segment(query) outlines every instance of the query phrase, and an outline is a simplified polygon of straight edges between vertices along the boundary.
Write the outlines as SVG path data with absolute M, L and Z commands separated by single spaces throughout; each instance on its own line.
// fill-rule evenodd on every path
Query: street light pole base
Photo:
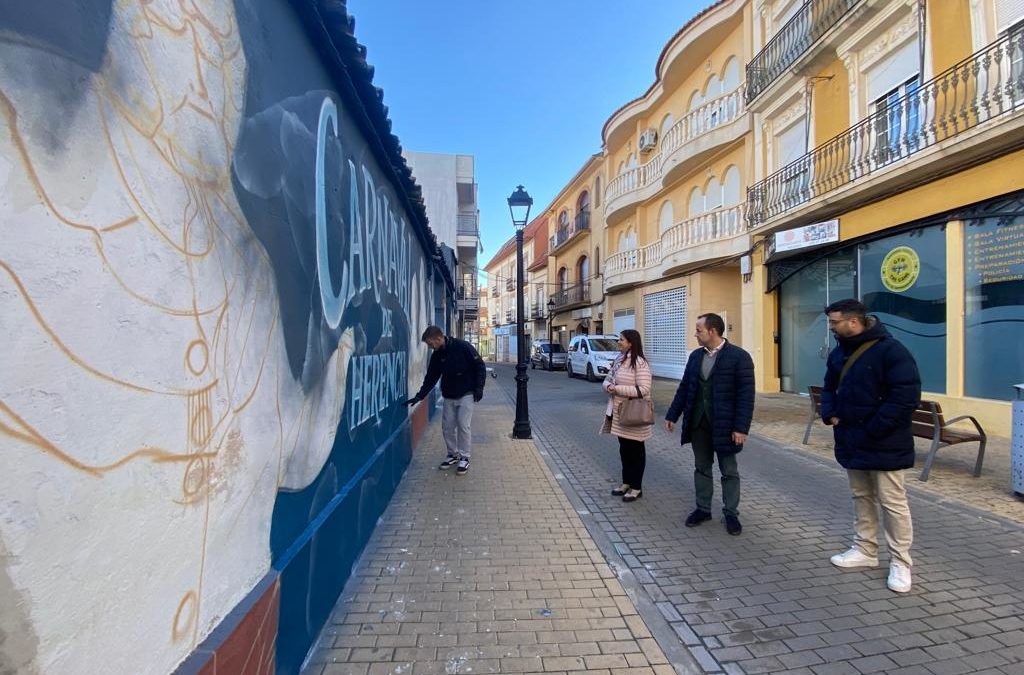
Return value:
M 525 363 L 519 363 L 516 367 L 516 376 L 515 376 L 517 392 L 516 405 L 516 416 L 512 434 L 512 437 L 516 439 L 532 439 L 532 431 L 529 419 L 527 384 L 529 377 L 527 373 L 527 369 Z

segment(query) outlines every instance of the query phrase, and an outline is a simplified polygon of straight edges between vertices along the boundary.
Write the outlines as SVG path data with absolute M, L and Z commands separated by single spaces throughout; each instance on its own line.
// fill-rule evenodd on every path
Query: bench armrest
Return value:
M 985 433 L 981 426 L 974 416 L 968 415 L 963 415 L 952 419 L 945 420 L 943 427 L 947 427 L 959 422 L 966 420 L 971 421 L 982 438 L 986 438 Z

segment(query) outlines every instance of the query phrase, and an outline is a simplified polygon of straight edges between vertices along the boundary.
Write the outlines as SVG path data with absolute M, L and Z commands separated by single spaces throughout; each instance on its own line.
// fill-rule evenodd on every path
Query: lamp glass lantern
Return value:
M 518 185 L 516 189 L 507 199 L 513 224 L 518 231 L 524 229 L 528 221 L 529 213 L 533 203 L 533 200 L 525 190 L 523 185 Z

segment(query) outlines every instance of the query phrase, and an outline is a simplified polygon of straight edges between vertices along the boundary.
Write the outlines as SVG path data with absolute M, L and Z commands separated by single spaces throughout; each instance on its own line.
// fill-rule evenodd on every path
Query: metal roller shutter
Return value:
M 687 356 L 685 335 L 687 329 L 686 300 L 686 287 L 644 295 L 644 332 L 642 336 L 646 355 L 656 376 L 678 379 L 682 376 Z

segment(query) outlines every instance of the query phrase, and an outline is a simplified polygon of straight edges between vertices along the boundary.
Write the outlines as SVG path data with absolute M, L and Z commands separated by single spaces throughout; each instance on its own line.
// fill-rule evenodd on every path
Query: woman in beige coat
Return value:
M 618 437 L 622 464 L 622 485 L 611 492 L 612 496 L 622 496 L 623 502 L 631 502 L 642 497 L 642 482 L 646 461 L 645 441 L 651 438 L 653 425 L 624 427 L 620 424 L 619 409 L 622 402 L 629 398 L 635 398 L 639 395 L 644 398 L 650 398 L 652 387 L 652 375 L 650 367 L 643 353 L 641 336 L 636 330 L 628 329 L 621 332 L 618 343 L 621 354 L 613 364 L 611 371 L 605 379 L 603 386 L 609 397 L 604 424 L 600 433 L 611 433 Z

